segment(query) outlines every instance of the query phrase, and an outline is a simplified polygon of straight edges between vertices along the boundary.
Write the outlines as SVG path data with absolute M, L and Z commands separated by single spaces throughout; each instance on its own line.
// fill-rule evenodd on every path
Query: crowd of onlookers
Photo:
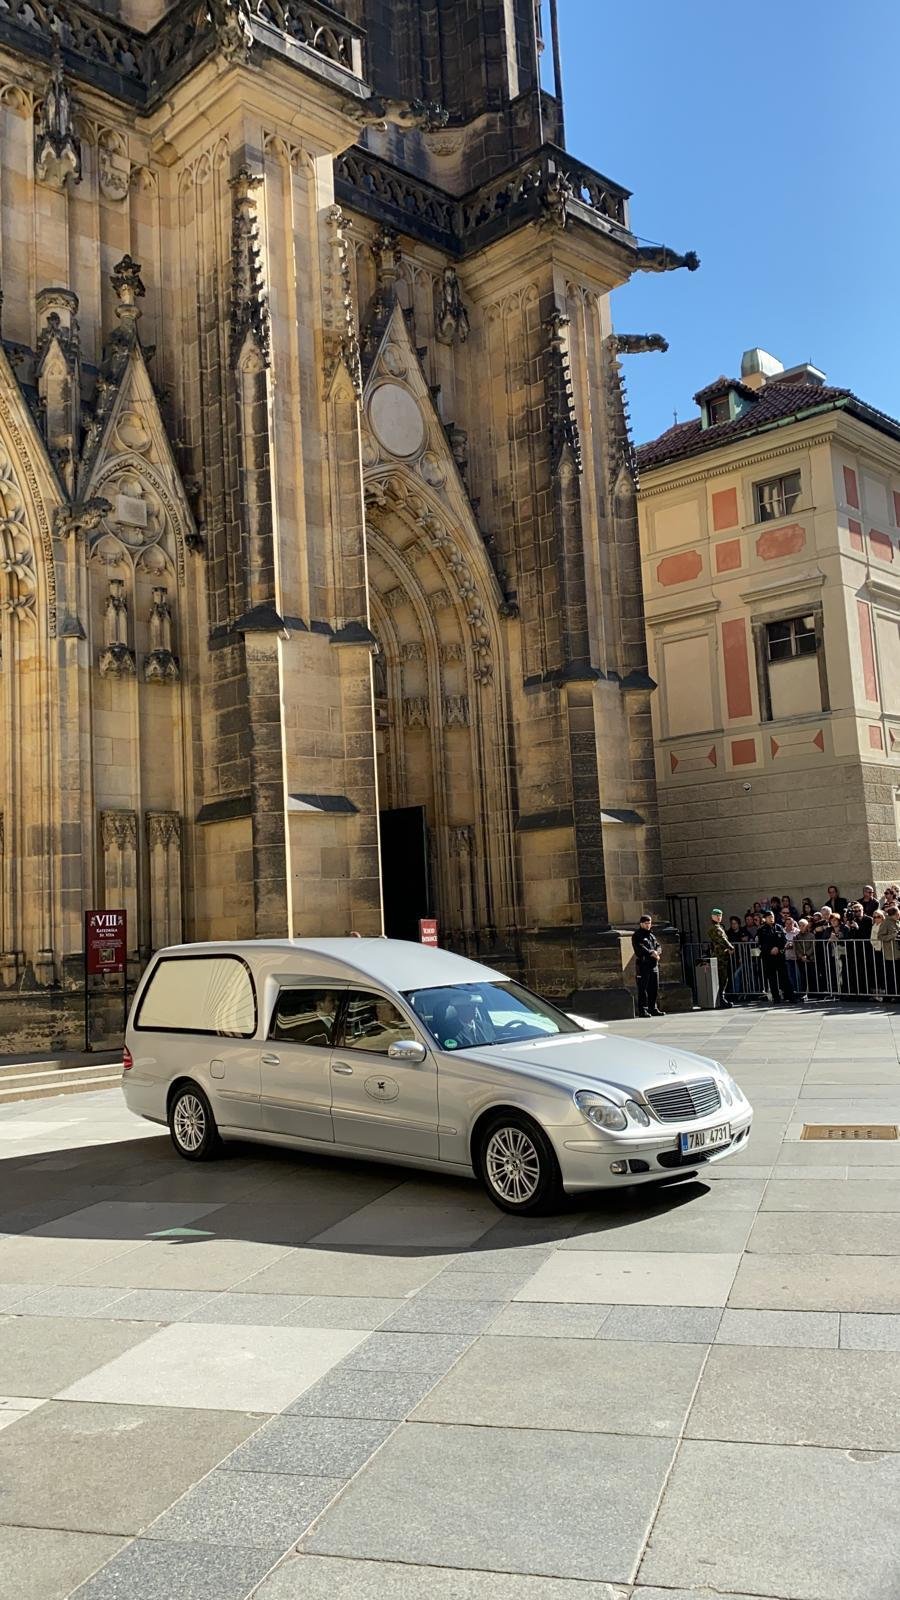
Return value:
M 819 906 L 807 896 L 798 908 L 789 895 L 773 895 L 769 900 L 757 900 L 741 915 L 733 914 L 725 921 L 721 909 L 713 909 L 706 938 L 718 967 L 719 1003 L 728 1007 L 736 996 L 769 992 L 774 1003 L 795 1003 L 812 994 L 818 997 L 879 995 L 900 999 L 900 886 L 891 883 L 880 897 L 872 885 L 866 885 L 858 899 L 848 901 L 835 885 L 829 885 L 825 901 Z

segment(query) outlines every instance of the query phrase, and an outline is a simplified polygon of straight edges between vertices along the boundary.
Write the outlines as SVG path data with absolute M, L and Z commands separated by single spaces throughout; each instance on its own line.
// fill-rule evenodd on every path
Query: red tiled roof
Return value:
M 696 393 L 693 398 L 698 405 L 702 405 L 705 401 L 724 394 L 731 390 L 735 391 L 744 399 L 756 400 L 757 391 L 739 381 L 721 374 L 717 379 Z
M 700 416 L 672 426 L 657 438 L 638 447 L 636 454 L 639 471 L 648 471 L 669 462 L 708 452 L 733 441 L 816 410 L 844 409 L 860 419 L 900 440 L 900 423 L 862 401 L 847 388 L 774 382 L 754 392 L 754 402 L 738 418 L 703 429 Z

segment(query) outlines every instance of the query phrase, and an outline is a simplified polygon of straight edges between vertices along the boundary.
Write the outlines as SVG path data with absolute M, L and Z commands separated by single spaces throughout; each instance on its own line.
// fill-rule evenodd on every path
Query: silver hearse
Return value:
M 168 1126 L 177 1152 L 190 1161 L 209 1159 L 232 1137 L 477 1175 L 495 1204 L 513 1214 L 547 1210 L 561 1193 L 658 1181 L 683 1176 L 746 1147 L 753 1110 L 730 1075 L 715 1061 L 609 1031 L 605 1026 L 566 1014 L 500 973 L 454 954 L 408 942 L 354 938 L 271 940 L 177 946 L 158 952 L 137 990 L 126 1033 L 122 1087 L 130 1111 Z

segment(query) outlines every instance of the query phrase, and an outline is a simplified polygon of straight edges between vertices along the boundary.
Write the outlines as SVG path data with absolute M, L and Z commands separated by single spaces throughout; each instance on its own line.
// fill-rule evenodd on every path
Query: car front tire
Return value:
M 194 1083 L 183 1084 L 172 1096 L 169 1105 L 169 1127 L 171 1139 L 178 1154 L 188 1161 L 201 1161 L 213 1159 L 222 1153 L 222 1143 L 209 1101 L 201 1089 Z
M 499 1208 L 511 1214 L 524 1215 L 542 1214 L 557 1207 L 562 1197 L 562 1183 L 558 1161 L 549 1140 L 537 1124 L 523 1114 L 510 1111 L 498 1114 L 485 1125 L 480 1134 L 476 1158 L 477 1171 L 488 1195 Z

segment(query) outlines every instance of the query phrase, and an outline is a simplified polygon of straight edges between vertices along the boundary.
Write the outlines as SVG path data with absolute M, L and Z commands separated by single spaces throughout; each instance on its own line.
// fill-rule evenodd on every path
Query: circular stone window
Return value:
M 415 455 L 425 442 L 425 424 L 417 402 L 407 389 L 398 384 L 384 383 L 376 389 L 369 403 L 369 420 L 371 428 L 382 446 L 394 456 L 407 457 Z

